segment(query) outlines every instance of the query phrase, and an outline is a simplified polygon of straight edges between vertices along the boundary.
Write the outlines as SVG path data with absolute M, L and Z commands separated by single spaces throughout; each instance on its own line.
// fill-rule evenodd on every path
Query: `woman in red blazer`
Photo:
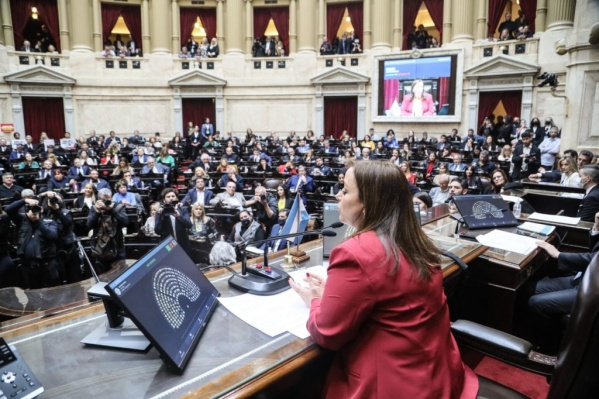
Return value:
M 478 381 L 474 373 L 463 364 L 456 342 L 450 332 L 449 313 L 443 289 L 443 276 L 439 264 L 439 253 L 421 229 L 413 211 L 412 200 L 405 176 L 398 167 L 390 163 L 363 161 L 347 170 L 344 189 L 338 194 L 340 220 L 357 230 L 352 236 L 332 251 L 327 276 L 306 275 L 305 282 L 289 282 L 311 308 L 307 325 L 314 342 L 337 353 L 327 379 L 326 398 L 436 398 L 474 398 L 478 389 Z
M 435 108 L 432 95 L 424 92 L 424 82 L 418 78 L 412 83 L 411 90 L 411 94 L 405 95 L 401 105 L 402 116 L 428 116 L 435 115 Z

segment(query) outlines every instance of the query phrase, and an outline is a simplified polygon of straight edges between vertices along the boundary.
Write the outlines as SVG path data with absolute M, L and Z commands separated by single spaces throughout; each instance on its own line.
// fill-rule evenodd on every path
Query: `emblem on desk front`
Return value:
M 163 267 L 154 274 L 153 283 L 154 298 L 163 316 L 173 329 L 177 329 L 182 325 L 191 303 L 195 302 L 200 296 L 201 290 L 189 277 L 177 270 L 169 267 Z

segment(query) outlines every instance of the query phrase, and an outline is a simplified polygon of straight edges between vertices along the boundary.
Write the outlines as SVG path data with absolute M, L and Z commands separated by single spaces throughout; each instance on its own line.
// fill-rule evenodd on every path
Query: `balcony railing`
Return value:
M 538 54 L 539 38 L 529 38 L 531 39 L 519 40 L 515 40 L 496 42 L 491 42 L 475 43 L 473 46 L 473 64 L 477 64 L 484 61 L 489 58 L 501 54 L 519 57 L 527 61 L 537 63 L 538 61 Z
M 25 68 L 36 65 L 43 65 L 59 69 L 62 67 L 68 66 L 69 57 L 61 54 L 38 53 L 15 51 L 8 53 L 9 57 L 13 60 L 12 64 L 17 65 L 17 69 Z

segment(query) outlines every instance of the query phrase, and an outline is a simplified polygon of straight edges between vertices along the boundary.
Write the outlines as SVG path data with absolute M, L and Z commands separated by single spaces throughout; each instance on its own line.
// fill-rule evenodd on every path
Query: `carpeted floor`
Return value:
M 475 373 L 500 383 L 517 391 L 533 399 L 542 399 L 546 398 L 549 386 L 545 377 L 516 368 L 491 358 L 484 357 L 474 369 Z

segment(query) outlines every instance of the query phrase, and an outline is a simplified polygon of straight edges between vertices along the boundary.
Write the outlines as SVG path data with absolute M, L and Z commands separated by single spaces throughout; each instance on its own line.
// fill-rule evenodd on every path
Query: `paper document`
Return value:
M 570 217 L 547 214 L 535 212 L 533 214 L 529 215 L 528 219 L 538 220 L 551 223 L 555 223 L 571 225 L 577 225 L 581 219 L 576 217 Z
M 501 194 L 502 199 L 507 202 L 519 203 L 523 201 L 524 200 L 520 197 L 509 195 L 507 195 Z
M 539 234 L 546 235 L 550 235 L 555 230 L 555 226 L 553 226 L 542 224 L 529 222 L 525 222 L 518 226 L 518 229 L 524 230 Z
M 528 255 L 538 247 L 535 243 L 537 239 L 521 235 L 506 232 L 499 230 L 494 230 L 486 234 L 477 236 L 477 241 L 486 246 L 512 252 Z
M 269 296 L 262 296 L 247 294 L 225 298 L 219 298 L 220 302 L 233 314 L 251 326 L 270 336 L 275 336 L 288 331 L 300 338 L 304 339 L 310 336 L 306 328 L 306 324 L 309 314 L 309 308 L 293 289 L 290 289 L 278 294 Z M 296 282 L 302 282 L 306 272 L 310 271 L 321 274 L 326 274 L 326 269 L 322 266 L 316 266 L 307 269 L 299 270 L 289 273 Z
M 583 199 L 585 194 L 581 193 L 562 192 L 560 192 L 559 195 L 561 197 L 579 199 Z

